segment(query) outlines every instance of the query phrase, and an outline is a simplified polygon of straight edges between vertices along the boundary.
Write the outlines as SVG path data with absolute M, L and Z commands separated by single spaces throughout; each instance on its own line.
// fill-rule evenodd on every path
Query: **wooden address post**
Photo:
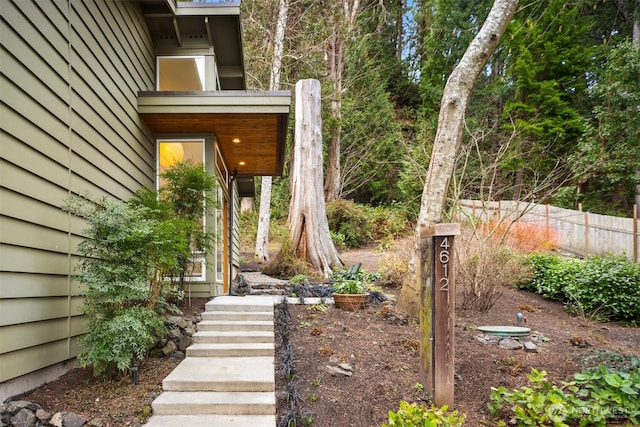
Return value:
M 443 223 L 424 227 L 420 231 L 420 255 L 421 263 L 420 274 L 421 286 L 420 309 L 420 345 L 421 375 L 427 390 L 436 406 L 448 405 L 449 409 L 454 407 L 454 337 L 455 315 L 455 277 L 453 265 L 454 257 L 454 236 L 460 235 L 460 223 Z

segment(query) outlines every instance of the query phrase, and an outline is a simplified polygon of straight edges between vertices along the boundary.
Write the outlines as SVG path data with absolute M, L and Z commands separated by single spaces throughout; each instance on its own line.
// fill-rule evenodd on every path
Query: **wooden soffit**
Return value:
M 138 111 L 141 117 L 155 134 L 178 136 L 182 134 L 187 135 L 215 135 L 229 172 L 237 176 L 282 176 L 290 105 L 290 91 L 261 92 L 257 91 L 217 91 L 215 92 L 140 92 L 138 98 Z

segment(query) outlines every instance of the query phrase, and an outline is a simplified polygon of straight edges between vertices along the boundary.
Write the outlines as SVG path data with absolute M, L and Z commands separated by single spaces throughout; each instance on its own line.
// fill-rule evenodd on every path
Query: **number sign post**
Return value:
M 453 265 L 454 255 L 454 236 L 460 235 L 460 223 L 443 223 L 424 227 L 420 231 L 420 253 L 421 263 L 420 274 L 421 286 L 420 309 L 420 345 L 421 375 L 428 392 L 437 406 L 447 405 L 452 409 L 454 402 L 454 337 L 455 315 L 455 278 Z

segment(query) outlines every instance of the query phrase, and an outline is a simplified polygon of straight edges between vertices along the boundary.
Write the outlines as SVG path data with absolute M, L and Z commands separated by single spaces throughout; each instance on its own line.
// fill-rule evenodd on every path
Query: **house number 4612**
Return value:
M 440 290 L 445 292 L 449 292 L 449 266 L 450 256 L 449 249 L 450 245 L 448 239 L 448 237 L 444 237 L 442 241 L 439 246 L 440 250 L 439 254 L 438 259 L 441 265 L 442 270 L 442 276 L 439 280 L 440 284 Z

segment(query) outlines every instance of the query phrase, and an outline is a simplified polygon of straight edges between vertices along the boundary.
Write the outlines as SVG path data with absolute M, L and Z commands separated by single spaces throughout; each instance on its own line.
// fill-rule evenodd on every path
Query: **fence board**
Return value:
M 614 254 L 620 256 L 626 256 L 630 261 L 638 262 L 638 247 L 640 240 L 638 233 L 638 220 L 637 215 L 633 218 L 623 218 L 584 212 L 547 205 L 514 201 L 486 202 L 475 200 L 463 200 L 459 202 L 457 214 L 459 218 L 471 218 L 482 221 L 487 221 L 494 217 L 508 218 L 532 224 L 537 224 L 541 227 L 551 230 L 558 237 L 559 249 L 581 256 Z

